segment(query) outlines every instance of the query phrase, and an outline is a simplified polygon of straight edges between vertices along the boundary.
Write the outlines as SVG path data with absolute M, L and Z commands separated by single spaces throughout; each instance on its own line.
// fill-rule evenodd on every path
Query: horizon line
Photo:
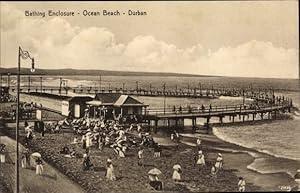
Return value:
M 274 79 L 283 79 L 300 80 L 300 74 L 298 78 L 278 77 L 260 77 L 244 76 L 224 75 L 216 75 L 196 74 L 183 73 L 175 72 L 171 72 L 147 71 L 122 71 L 114 70 L 94 69 L 86 69 L 66 68 L 57 68 L 53 69 L 45 68 L 35 68 L 35 70 L 40 70 L 45 71 L 50 70 L 48 71 L 65 70 L 84 71 L 91 71 L 90 73 L 97 73 L 92 71 L 97 71 L 123 73 L 145 73 L 149 75 L 144 75 L 147 76 L 151 76 L 150 74 L 161 74 L 165 76 L 173 76 L 190 77 L 192 76 L 197 77 L 219 77 L 238 78 L 255 78 Z M 1 69 L 10 70 L 14 70 L 18 68 L 16 67 L 0 67 L 0 71 Z M 105 76 L 121 76 L 119 75 L 111 75 L 103 74 L 95 75 L 91 74 L 90 76 L 100 76 L 98 75 Z M 26 70 L 31 68 L 25 67 L 26 68 L 21 67 L 21 70 Z M 33 76 L 38 75 L 46 75 L 44 74 L 37 74 L 32 73 Z M 67 74 L 64 76 L 71 76 L 76 74 Z M 29 75 L 29 73 L 20 73 L 23 75 Z M 51 75 L 56 76 L 60 75 L 58 74 L 56 75 L 52 74 Z M 130 74 L 126 75 L 122 75 L 125 76 L 130 76 Z M 4 73 L 0 72 L 1 76 L 2 75 Z M 10 74 L 15 76 L 15 73 Z M 86 74 L 81 74 L 84 75 L 88 75 Z M 142 74 L 141 75 L 138 76 L 142 76 Z

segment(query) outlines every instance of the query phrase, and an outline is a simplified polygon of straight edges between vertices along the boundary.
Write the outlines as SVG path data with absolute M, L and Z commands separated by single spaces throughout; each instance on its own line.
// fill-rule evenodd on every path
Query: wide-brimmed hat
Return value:
M 222 154 L 220 153 L 218 153 L 218 156 L 222 157 Z
M 201 149 L 199 152 L 198 150 L 198 154 L 202 154 L 203 153 Z
M 108 163 L 111 163 L 112 161 L 109 157 L 107 160 Z

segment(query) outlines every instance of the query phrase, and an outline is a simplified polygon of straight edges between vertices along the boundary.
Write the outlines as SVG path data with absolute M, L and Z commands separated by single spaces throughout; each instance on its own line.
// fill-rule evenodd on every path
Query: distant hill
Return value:
M 201 75 L 186 74 L 176 73 L 172 73 L 152 72 L 142 72 L 122 71 L 118 71 L 98 70 L 88 70 L 68 69 L 36 69 L 34 73 L 30 73 L 30 68 L 22 68 L 21 70 L 21 74 L 26 75 L 65 75 L 63 76 L 70 75 L 82 75 L 97 76 L 101 75 L 102 76 L 167 76 L 188 77 L 215 77 L 217 76 Z M 0 68 L 0 74 L 2 74 L 6 75 L 9 73 L 14 76 L 17 72 L 17 68 Z

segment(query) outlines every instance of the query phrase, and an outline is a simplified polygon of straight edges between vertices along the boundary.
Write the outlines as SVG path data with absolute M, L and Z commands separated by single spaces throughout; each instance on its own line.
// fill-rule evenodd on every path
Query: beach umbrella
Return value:
M 33 157 L 41 158 L 41 154 L 37 152 L 34 153 L 30 155 Z
M 160 169 L 155 168 L 151 169 L 148 173 L 148 174 L 153 175 L 159 175 L 163 173 L 159 170 Z
M 177 164 L 173 166 L 173 169 L 176 170 L 180 170 L 181 168 L 182 167 L 178 164 Z

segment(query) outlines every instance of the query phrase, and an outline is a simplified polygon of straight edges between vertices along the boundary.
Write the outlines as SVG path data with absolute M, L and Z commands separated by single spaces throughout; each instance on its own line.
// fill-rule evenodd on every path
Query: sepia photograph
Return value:
M 299 0 L 275 1 L 251 1 L 76 1 L 70 2 L 30 1 L 0 2 L 0 193 L 149 193 L 153 192 L 172 193 L 228 192 L 289 192 L 300 191 L 300 124 L 299 39 Z

